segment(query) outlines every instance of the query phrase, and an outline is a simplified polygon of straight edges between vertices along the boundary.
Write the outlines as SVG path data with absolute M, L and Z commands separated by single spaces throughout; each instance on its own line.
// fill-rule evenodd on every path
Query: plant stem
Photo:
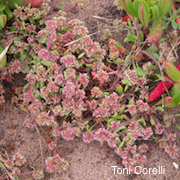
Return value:
M 172 143 L 170 137 L 169 139 L 169 135 L 165 128 L 163 126 L 164 132 L 164 133 L 166 136 L 168 140 L 171 147 L 172 147 Z M 157 118 L 155 118 L 155 116 L 153 114 L 149 113 L 149 114 L 154 120 L 157 124 L 160 124 Z
M 76 7 L 78 6 L 77 2 L 74 6 L 65 11 L 66 13 L 70 11 Z
M 19 174 L 21 175 L 19 176 L 31 174 L 39 170 L 45 169 L 47 166 L 44 166 L 35 170 L 23 173 Z M 1 177 L 0 180 L 4 180 L 9 178 L 9 176 L 5 176 L 7 177 Z
M 148 151 L 159 144 L 161 142 L 158 142 L 153 145 L 149 147 L 147 151 Z M 146 152 L 142 153 L 142 155 L 146 154 L 144 153 Z

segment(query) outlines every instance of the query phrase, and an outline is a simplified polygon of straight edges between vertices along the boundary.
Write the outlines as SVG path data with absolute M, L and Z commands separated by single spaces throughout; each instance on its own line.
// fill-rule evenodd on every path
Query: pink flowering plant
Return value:
M 15 75 L 19 73 L 25 74 L 26 84 L 22 87 L 14 87 L 14 95 L 10 101 L 18 105 L 25 111 L 29 113 L 29 117 L 25 121 L 27 128 L 33 128 L 37 125 L 42 127 L 46 126 L 51 129 L 50 134 L 51 140 L 48 145 L 48 148 L 53 151 L 53 155 L 45 160 L 45 166 L 31 172 L 36 179 L 44 179 L 43 169 L 50 173 L 55 172 L 61 173 L 62 171 L 67 169 L 69 165 L 67 161 L 60 157 L 56 151 L 58 142 L 61 137 L 66 140 L 71 140 L 81 136 L 84 142 L 99 141 L 101 144 L 106 143 L 115 150 L 116 154 L 122 159 L 122 164 L 133 172 L 135 166 L 142 166 L 147 162 L 146 153 L 154 146 L 148 147 L 147 142 L 155 137 L 157 141 L 155 145 L 160 145 L 173 159 L 179 156 L 178 148 L 175 143 L 176 135 L 168 132 L 167 128 L 171 126 L 175 122 L 175 118 L 167 123 L 159 121 L 155 116 L 156 112 L 164 109 L 160 106 L 152 105 L 148 103 L 149 89 L 147 79 L 153 72 L 154 66 L 151 61 L 144 63 L 142 67 L 135 61 L 141 52 L 154 59 L 147 51 L 136 49 L 129 52 L 118 42 L 113 38 L 109 30 L 105 30 L 102 37 L 102 45 L 92 39 L 82 21 L 75 19 L 68 21 L 66 17 L 67 10 L 61 10 L 55 15 L 47 15 L 49 8 L 48 2 L 44 2 L 39 8 L 19 7 L 13 11 L 14 19 L 13 25 L 5 29 L 3 33 L 0 32 L 0 42 L 4 48 L 11 42 L 11 45 L 7 53 L 12 59 L 1 71 L 1 84 L 5 80 L 11 83 L 15 79 Z M 12 167 L 21 165 L 25 162 L 21 156 L 17 154 L 13 156 L 12 160 L 1 158 L 0 161 L 6 169 L 13 173 Z M 0 84 L 0 103 L 4 103 L 4 93 L 3 86 Z M 74 1 L 74 6 L 83 5 L 84 1 Z M 16 175 L 22 175 L 23 173 L 16 169 Z M 121 29 L 128 25 L 124 23 L 121 23 Z M 139 44 L 136 41 L 136 45 L 140 48 Z M 117 24 L 117 19 L 113 24 Z M 13 176 L 8 174 L 9 177 Z

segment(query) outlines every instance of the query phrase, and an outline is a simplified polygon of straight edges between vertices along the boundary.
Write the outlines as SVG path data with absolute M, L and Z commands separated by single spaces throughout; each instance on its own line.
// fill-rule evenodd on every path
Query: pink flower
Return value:
M 95 132 L 94 136 L 94 140 L 101 141 L 99 142 L 104 141 L 109 141 L 113 135 L 111 134 L 113 133 L 111 133 L 105 129 L 104 128 L 100 128 Z
M 173 159 L 175 159 L 179 157 L 179 148 L 175 145 L 171 146 L 166 146 L 165 149 L 166 153 Z
M 138 150 L 139 150 L 141 154 L 143 154 L 147 152 L 149 148 L 148 145 L 143 143 L 143 144 L 138 146 Z
M 44 48 L 42 49 L 38 52 L 38 56 L 39 56 L 44 60 L 48 60 L 49 58 L 49 53 L 47 49 Z
M 66 170 L 69 166 L 68 162 L 61 158 L 60 157 L 58 154 L 52 157 L 49 157 L 45 162 L 46 166 L 47 166 L 46 168 L 50 173 L 55 172 L 61 173 L 63 171 L 61 170 Z
M 138 100 L 136 103 L 136 104 L 138 107 L 140 111 L 141 112 L 149 110 L 149 105 L 141 100 Z
M 20 71 L 20 61 L 18 60 L 14 60 L 14 61 L 9 68 L 9 70 L 8 70 L 10 74 L 19 73 Z
M 26 80 L 29 82 L 31 83 L 29 84 L 35 85 L 36 82 L 38 78 L 36 75 L 27 74 L 26 76 Z
M 113 148 L 117 147 L 119 140 L 120 142 L 119 137 L 114 137 L 116 138 L 111 138 L 111 139 L 107 141 L 108 145 Z
M 60 73 L 60 66 L 58 64 L 54 63 L 53 62 L 50 68 L 49 74 L 52 78 L 56 78 Z
M 34 170 L 34 171 L 32 175 L 34 178 L 35 179 L 43 179 L 44 178 L 44 174 L 42 170 Z
M 89 101 L 91 102 L 88 101 L 89 108 L 93 110 L 96 109 L 97 105 L 97 101 L 93 99 L 94 100 Z
M 144 140 L 148 140 L 153 134 L 152 128 L 150 127 L 146 128 L 143 128 L 141 131 L 141 135 Z
M 115 151 L 117 155 L 118 155 L 122 158 L 127 158 L 129 153 L 128 152 L 127 150 L 124 150 L 120 147 L 115 150 Z
M 48 144 L 48 148 L 51 150 L 54 150 L 56 148 L 57 144 L 52 141 L 52 142 Z
M 29 33 L 34 32 L 36 28 L 36 26 L 32 24 L 31 24 L 27 26 L 27 29 Z
M 91 91 L 92 96 L 97 97 L 95 98 L 100 98 L 101 97 L 103 93 L 102 92 L 99 88 L 99 87 L 96 86 L 92 88 Z
M 21 153 L 17 153 L 13 155 L 12 159 L 13 159 L 15 163 L 16 164 L 14 165 L 21 166 L 26 162 L 26 160 L 23 155 L 19 154 Z
M 31 44 L 34 42 L 34 36 L 29 36 L 27 39 L 28 43 Z
M 155 133 L 158 134 L 162 134 L 164 130 L 163 126 L 162 125 L 158 123 L 156 126 Z
M 66 67 L 71 67 L 76 64 L 75 56 L 73 55 L 67 55 L 69 56 L 64 57 L 66 56 L 62 57 L 61 56 L 60 62 L 65 64 Z
M 53 30 L 49 36 L 50 36 L 50 40 L 51 42 L 55 42 L 56 40 L 57 39 L 55 30 Z
M 83 136 L 83 141 L 86 143 L 90 143 L 94 138 L 94 137 L 93 133 L 89 132 L 88 133 L 84 133 Z
M 110 123 L 113 130 L 115 130 L 120 126 L 120 122 L 112 121 Z
M 73 34 L 76 35 L 80 35 L 84 36 L 87 35 L 88 31 L 87 27 L 83 26 L 75 26 L 73 29 Z
M 46 43 L 45 42 L 47 38 L 47 35 L 48 33 L 46 29 L 44 29 L 39 31 L 38 32 L 37 36 L 38 40 L 42 43 Z
M 139 123 L 135 121 L 133 121 L 129 124 L 128 129 L 128 130 L 133 131 L 140 129 L 139 128 Z
M 42 112 L 38 114 L 36 118 L 36 122 L 39 126 L 43 126 L 47 124 L 47 121 L 48 117 L 47 113 L 43 112 Z
M 50 29 L 52 30 L 53 28 L 53 30 L 58 28 L 57 24 L 55 19 L 50 19 L 52 20 L 47 20 L 46 22 L 46 26 Z
M 74 39 L 75 35 L 69 31 L 67 32 L 61 37 L 61 41 L 64 43 L 68 43 L 72 41 Z
M 61 85 L 63 83 L 64 79 L 63 75 L 62 74 L 58 74 L 60 75 L 57 75 L 55 79 L 55 83 L 58 85 Z
M 34 100 L 33 101 L 28 107 L 29 112 L 30 111 L 33 116 L 35 116 L 39 113 L 43 106 L 42 105 L 41 101 L 40 101 L 36 99 Z
M 11 169 L 12 169 L 14 165 L 14 161 L 10 159 L 6 159 L 5 161 L 4 159 L 4 164 L 6 168 Z
M 88 85 L 89 81 L 86 74 L 84 74 L 80 73 L 79 76 L 79 81 L 81 85 L 82 83 L 83 88 L 84 88 Z
M 103 70 L 99 71 L 98 71 L 96 76 L 98 80 L 100 83 L 104 83 L 108 81 L 109 80 L 109 76 L 107 72 Z
M 54 114 L 56 115 L 63 116 L 64 114 L 64 112 L 61 106 L 62 105 L 57 105 L 52 108 Z
M 130 146 L 132 145 L 127 145 L 127 149 L 130 153 L 135 154 L 137 150 L 137 146 L 136 145 Z
M 50 79 L 47 85 L 47 90 L 50 92 L 58 92 L 59 91 L 59 87 L 55 85 L 55 83 L 51 80 Z
M 67 129 L 61 131 L 61 136 L 66 140 L 73 140 L 75 136 L 74 133 L 73 129 L 68 127 L 69 128 L 65 128 Z
M 63 25 L 66 21 L 66 17 L 60 16 L 58 17 L 53 18 L 53 19 L 56 23 L 57 27 L 59 27 Z
M 32 101 L 32 97 L 30 92 L 24 92 L 23 101 L 28 102 Z
M 33 50 L 34 50 L 37 55 L 38 53 L 39 52 L 41 48 L 40 44 L 34 43 L 33 46 Z
M 69 99 L 70 98 L 75 94 L 75 85 L 71 82 L 67 82 L 66 86 L 63 88 L 62 92 L 66 97 L 67 98 Z
M 26 118 L 25 124 L 26 122 L 26 127 L 30 128 L 34 128 L 35 126 L 35 119 L 32 119 L 28 118 L 27 120 Z

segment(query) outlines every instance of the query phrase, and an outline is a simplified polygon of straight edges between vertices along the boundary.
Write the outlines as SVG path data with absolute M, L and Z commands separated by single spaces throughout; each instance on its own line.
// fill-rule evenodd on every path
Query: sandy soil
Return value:
M 98 142 L 93 142 L 89 144 L 85 144 L 81 139 L 76 138 L 74 141 L 66 141 L 62 139 L 58 139 L 58 143 L 57 152 L 69 162 L 70 166 L 67 171 L 66 171 L 61 174 L 52 174 L 46 173 L 44 179 L 47 180 L 152 180 L 180 180 L 180 171 L 173 166 L 173 161 L 180 165 L 180 158 L 173 160 L 161 149 L 159 147 L 155 147 L 147 153 L 148 162 L 145 166 L 145 168 L 157 168 L 161 167 L 165 170 L 165 174 L 153 174 L 151 173 L 135 175 L 126 173 L 120 174 L 114 173 L 112 166 L 118 166 L 118 168 L 122 168 L 120 158 L 115 154 L 113 149 L 110 149 L 105 143 L 102 147 Z M 0 151 L 3 153 L 8 152 L 9 156 L 17 152 L 19 152 L 26 157 L 27 161 L 21 169 L 24 172 L 32 171 L 31 166 L 38 168 L 42 167 L 46 158 L 52 155 L 52 152 L 47 147 L 47 139 L 46 134 L 47 130 L 46 128 L 38 127 L 35 129 L 29 129 L 25 127 L 24 122 L 28 115 L 13 104 L 12 106 L 8 100 L 6 105 L 0 112 Z M 68 19 L 76 18 L 83 20 L 91 33 L 98 32 L 94 37 L 95 39 L 99 37 L 101 33 L 101 30 L 108 28 L 113 30 L 111 24 L 115 18 L 121 18 L 122 15 L 116 9 L 113 5 L 113 0 L 90 0 L 84 9 L 70 11 L 67 15 Z M 60 3 L 64 1 L 65 9 L 71 8 L 70 0 L 52 0 L 51 7 L 52 8 L 51 13 L 57 12 L 60 8 Z M 125 34 L 121 32 L 117 34 L 116 33 L 112 34 L 120 41 L 124 38 Z M 180 107 L 172 110 L 168 110 L 158 118 L 162 118 L 165 113 L 179 113 Z M 29 180 L 33 179 L 31 175 L 20 176 L 20 180 Z M 180 148 L 180 131 L 176 130 L 177 136 L 177 144 Z M 106 18 L 108 21 L 104 20 L 100 20 L 92 17 L 94 15 Z M 0 168 L 0 177 L 7 175 Z M 148 145 L 152 145 L 156 142 L 151 141 Z

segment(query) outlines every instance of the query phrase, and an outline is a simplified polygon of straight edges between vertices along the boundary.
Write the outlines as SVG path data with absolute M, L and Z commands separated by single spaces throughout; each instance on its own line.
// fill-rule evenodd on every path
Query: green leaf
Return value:
M 7 6 L 2 4 L 4 3 L 0 3 L 0 12 L 2 12 L 6 7 Z
M 63 12 L 64 8 L 64 4 L 65 3 L 61 2 L 61 9 Z
M 180 88 L 180 82 L 176 82 L 171 89 L 170 94 L 171 92 L 172 97 L 173 96 L 179 92 Z
M 63 114 L 66 115 L 70 115 L 68 114 L 72 111 L 67 111 Z
M 176 126 L 178 129 L 179 130 L 180 130 L 180 126 L 176 124 Z
M 31 8 L 31 3 L 29 3 L 28 6 L 28 8 Z
M 142 23 L 144 27 L 147 27 L 149 23 L 150 17 L 150 9 L 148 5 L 145 0 L 135 0 L 133 4 L 134 4 L 134 7 L 136 7 L 138 12 L 138 18 L 139 18 L 141 23 Z
M 169 23 L 169 22 L 165 23 L 164 23 L 162 27 L 164 29 L 166 29 L 168 27 Z
M 86 125 L 90 122 L 89 121 L 85 121 L 80 124 Z
M 102 95 L 104 98 L 104 96 L 108 96 L 110 94 L 108 92 L 104 92 Z
M 159 17 L 163 17 L 170 9 L 172 5 L 172 1 L 170 0 L 162 0 L 158 2 L 159 16 Z
M 116 46 L 119 47 L 123 47 L 121 43 L 117 41 L 115 41 Z
M 40 20 L 39 23 L 41 25 L 43 25 L 44 24 L 44 20 Z
M 156 124 L 153 118 L 150 116 L 150 122 L 153 127 L 155 124 Z
M 70 29 L 69 28 L 65 26 L 64 25 L 61 29 L 66 32 Z
M 119 94 L 123 94 L 123 87 L 119 84 L 116 85 L 116 90 Z
M 119 146 L 120 147 L 122 147 L 124 145 L 125 141 L 122 141 Z
M 137 37 L 135 36 L 137 35 L 128 34 L 126 38 L 125 37 L 124 42 L 131 42 L 129 41 L 135 42 Z
M 150 32 L 146 40 L 146 41 L 151 42 L 155 42 L 159 41 L 159 40 L 162 35 L 163 31 L 162 26 L 162 22 L 163 22 L 160 18 L 158 19 L 154 19 L 152 27 L 150 30 Z
M 137 9 L 136 11 L 133 7 L 133 3 L 129 0 L 120 0 L 119 2 L 126 12 L 131 15 L 135 17 L 138 17 L 138 14 Z
M 121 130 L 126 128 L 126 126 L 124 125 L 119 127 L 116 129 L 116 133 L 117 132 Z
M 178 26 L 178 25 L 175 21 L 171 21 L 172 28 L 175 30 L 177 30 Z
M 160 18 L 159 15 L 159 10 L 157 5 L 153 6 L 150 7 L 151 17 L 149 18 L 154 19 L 156 18 L 156 19 Z
M 23 52 L 25 53 L 21 53 L 20 56 L 21 61 L 24 61 L 25 60 L 27 56 L 27 52 Z
M 178 117 L 180 116 L 180 112 L 179 114 L 176 114 L 173 116 Z
M 161 111 L 164 112 L 164 108 L 160 106 L 159 106 L 157 107 L 156 108 L 156 109 Z
M 146 77 L 146 73 L 140 68 L 137 62 L 136 61 L 136 66 L 134 62 L 133 61 L 133 66 L 135 70 L 139 77 L 140 76 Z
M 7 62 L 6 49 L 5 47 L 5 50 L 1 44 L 0 45 L 0 69 L 4 67 L 5 67 L 5 66 Z
M 180 103 L 180 90 L 176 95 L 175 93 L 175 97 L 174 95 L 172 99 L 173 103 L 173 104 L 175 107 L 179 105 Z
M 139 34 L 140 42 L 143 42 L 144 40 L 144 35 L 142 31 L 139 31 Z
M 175 66 L 170 62 L 166 61 L 168 62 L 165 62 L 165 68 L 166 72 L 171 79 L 176 82 L 180 81 L 180 71 L 175 67 L 177 66 Z
M 87 52 L 85 52 L 81 53 L 78 57 L 78 59 L 82 58 L 86 53 Z
M 47 60 L 43 61 L 41 61 L 41 65 L 42 64 L 46 66 L 51 66 L 52 64 L 52 62 Z
M 28 88 L 30 84 L 29 81 L 24 87 L 24 89 Z

